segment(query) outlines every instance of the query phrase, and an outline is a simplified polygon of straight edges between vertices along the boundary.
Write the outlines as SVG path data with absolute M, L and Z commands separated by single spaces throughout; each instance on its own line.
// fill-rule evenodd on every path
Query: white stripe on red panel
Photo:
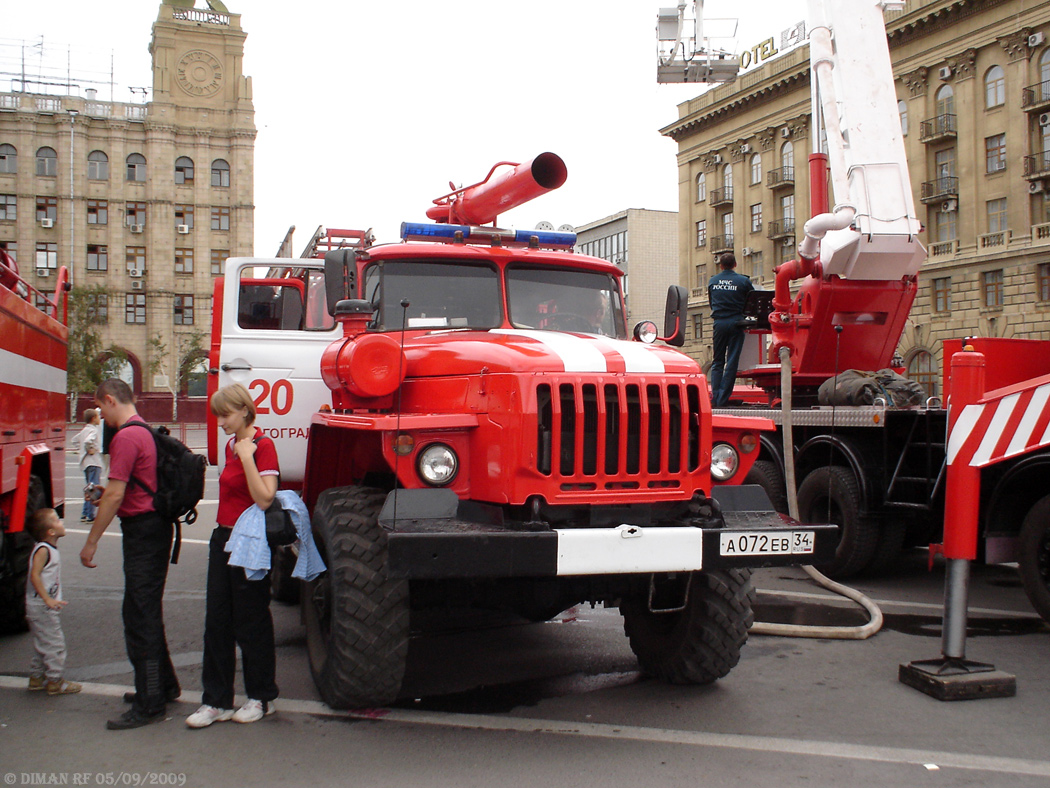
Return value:
M 66 371 L 12 352 L 0 349 L 0 383 L 48 392 L 66 394 Z

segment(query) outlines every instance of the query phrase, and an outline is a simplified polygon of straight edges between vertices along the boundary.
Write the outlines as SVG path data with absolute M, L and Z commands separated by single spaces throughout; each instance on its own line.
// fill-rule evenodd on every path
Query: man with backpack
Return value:
M 153 433 L 137 413 L 131 389 L 124 381 L 112 378 L 102 382 L 94 395 L 105 424 L 117 430 L 109 443 L 110 465 L 107 485 L 98 504 L 98 512 L 79 557 L 84 567 L 95 568 L 94 558 L 99 540 L 116 515 L 121 521 L 125 583 L 123 618 L 127 653 L 134 670 L 135 691 L 124 698 L 132 703 L 130 710 L 107 723 L 107 729 L 118 730 L 136 728 L 165 719 L 166 703 L 177 698 L 181 692 L 169 654 L 163 622 L 162 601 L 173 539 L 173 522 L 156 511 L 153 492 L 157 491 L 157 469 L 158 455 Z

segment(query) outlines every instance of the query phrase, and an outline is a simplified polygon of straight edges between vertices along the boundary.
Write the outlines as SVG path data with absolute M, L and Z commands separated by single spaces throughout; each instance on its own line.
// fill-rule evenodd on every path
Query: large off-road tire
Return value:
M 1023 522 L 1020 533 L 1018 562 L 1020 575 L 1027 595 L 1039 615 L 1050 624 L 1050 495 L 1041 499 L 1030 509 Z
M 0 539 L 5 540 L 0 555 L 4 564 L 0 568 L 0 634 L 24 632 L 29 628 L 25 616 L 25 597 L 28 574 L 28 561 L 33 545 L 33 539 L 26 530 L 17 533 L 0 534 Z M 43 481 L 36 475 L 30 477 L 30 481 L 26 506 L 26 521 L 27 525 L 31 514 L 47 504 Z
M 749 569 L 730 570 L 693 573 L 685 608 L 679 611 L 662 613 L 650 612 L 648 595 L 625 598 L 621 606 L 625 631 L 643 672 L 673 684 L 707 684 L 727 675 L 737 663 L 754 619 L 752 609 L 755 593 Z
M 304 587 L 303 612 L 306 625 L 308 654 L 313 678 L 324 701 L 334 709 L 373 707 L 389 704 L 397 698 L 405 672 L 409 635 L 409 585 L 406 579 L 390 578 L 387 573 L 387 536 L 377 519 L 386 494 L 381 490 L 358 487 L 328 489 L 319 496 L 313 515 L 313 530 L 328 568 L 324 574 Z
M 788 506 L 784 478 L 775 462 L 768 460 L 756 460 L 744 480 L 744 484 L 757 484 L 763 488 L 770 500 L 775 511 L 783 513 L 788 513 Z
M 273 547 L 271 562 L 271 595 L 274 600 L 283 603 L 293 605 L 299 603 L 301 582 L 291 574 L 295 567 L 298 557 L 292 545 Z
M 819 467 L 807 475 L 800 486 L 798 494 L 799 518 L 802 523 L 831 523 L 840 526 L 840 536 L 834 558 L 815 567 L 827 576 L 837 578 L 848 577 L 866 568 L 874 556 L 878 541 L 877 523 L 860 515 L 862 504 L 859 485 L 850 468 L 838 466 Z
M 898 562 L 904 545 L 908 530 L 908 522 L 898 515 L 890 515 L 882 518 L 878 521 L 876 546 L 871 559 L 865 568 L 865 572 L 870 575 L 876 575 L 885 573 L 892 569 Z

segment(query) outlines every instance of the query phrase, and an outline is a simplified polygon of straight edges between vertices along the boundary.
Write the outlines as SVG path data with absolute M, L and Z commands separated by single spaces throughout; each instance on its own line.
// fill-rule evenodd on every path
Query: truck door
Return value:
M 341 335 L 341 331 L 324 306 L 324 287 L 321 261 L 309 259 L 230 258 L 227 262 L 223 299 L 218 371 L 218 387 L 241 382 L 253 396 L 257 409 L 256 425 L 275 441 L 281 468 L 282 486 L 298 487 L 303 479 L 306 458 L 307 434 L 311 417 L 322 405 L 331 405 L 331 392 L 320 377 L 320 358 L 324 349 Z M 219 466 L 224 463 L 227 438 L 212 420 L 211 425 L 217 440 Z

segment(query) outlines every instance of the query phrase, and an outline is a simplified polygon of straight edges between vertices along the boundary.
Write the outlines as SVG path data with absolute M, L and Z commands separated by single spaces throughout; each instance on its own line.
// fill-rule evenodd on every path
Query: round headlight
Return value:
M 651 321 L 642 321 L 637 324 L 634 329 L 634 335 L 637 340 L 647 344 L 652 344 L 658 338 L 658 330 L 656 324 Z
M 734 475 L 739 465 L 739 458 L 735 449 L 728 444 L 720 443 L 712 447 L 711 471 L 712 477 L 718 481 L 726 481 Z
M 458 471 L 458 459 L 455 453 L 449 446 L 442 444 L 432 444 L 420 452 L 418 459 L 418 473 L 425 483 L 432 486 L 444 486 L 450 484 L 455 478 Z

